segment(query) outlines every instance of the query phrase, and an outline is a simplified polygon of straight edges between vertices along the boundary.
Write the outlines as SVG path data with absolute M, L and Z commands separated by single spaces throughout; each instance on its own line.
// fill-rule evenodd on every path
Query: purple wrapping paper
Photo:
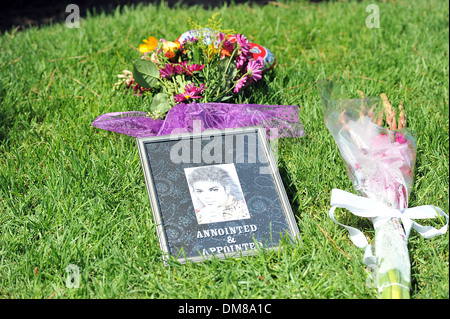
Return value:
M 211 129 L 221 129 L 254 126 L 261 126 L 265 128 L 269 139 L 284 137 L 300 137 L 304 135 L 304 126 L 299 122 L 298 106 L 290 105 L 268 105 L 246 104 L 208 103 L 196 103 L 188 104 L 180 103 L 169 110 L 165 119 L 153 119 L 144 112 L 135 111 L 107 113 L 98 117 L 93 121 L 92 125 L 98 128 L 135 137 L 146 137 L 160 135 L 165 135 Z

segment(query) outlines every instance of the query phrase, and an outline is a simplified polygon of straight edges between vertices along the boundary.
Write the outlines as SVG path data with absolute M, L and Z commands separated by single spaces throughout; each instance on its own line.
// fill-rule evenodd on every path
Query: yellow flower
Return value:
M 165 41 L 167 42 L 164 42 L 162 48 L 165 54 L 165 56 L 169 58 L 169 59 L 174 57 L 176 55 L 175 51 L 177 51 L 180 47 L 180 43 L 177 41 L 173 42 L 169 41 Z
M 147 52 L 152 51 L 157 47 L 158 43 L 157 39 L 155 37 L 151 36 L 147 39 L 145 39 L 143 40 L 144 44 L 140 44 L 139 49 L 139 50 L 142 54 Z
M 207 55 L 209 60 L 211 60 L 213 56 L 217 51 L 218 53 L 218 51 L 214 45 L 215 44 L 209 44 L 206 50 L 206 55 Z

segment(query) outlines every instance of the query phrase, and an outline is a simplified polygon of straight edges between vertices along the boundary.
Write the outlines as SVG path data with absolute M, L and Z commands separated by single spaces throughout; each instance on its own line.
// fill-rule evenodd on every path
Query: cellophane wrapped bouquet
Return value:
M 186 103 L 233 102 L 232 99 L 249 87 L 262 80 L 263 72 L 273 67 L 275 60 L 273 54 L 266 48 L 249 41 L 245 35 L 237 33 L 232 30 L 221 29 L 221 20 L 214 14 L 205 28 L 189 20 L 192 29 L 182 34 L 174 41 L 156 38 L 151 36 L 138 47 L 142 56 L 134 61 L 132 70 L 124 70 L 118 77 L 118 82 L 114 85 L 117 90 L 132 90 L 136 96 L 150 97 L 148 109 L 149 115 L 154 118 L 163 118 L 172 107 L 180 103 Z
M 375 281 L 382 299 L 405 299 L 410 297 L 411 274 L 407 243 L 411 225 L 425 237 L 429 238 L 446 232 L 447 225 L 438 231 L 430 226 L 422 226 L 411 220 L 415 218 L 433 218 L 438 215 L 446 217 L 448 222 L 448 216 L 438 208 L 430 205 L 417 207 L 408 209 L 409 196 L 412 190 L 417 147 L 415 139 L 406 127 L 406 112 L 401 102 L 397 112 L 383 92 L 379 97 L 366 98 L 363 92 L 359 91 L 360 99 L 345 99 L 339 85 L 328 82 L 323 87 L 322 96 L 324 104 L 324 113 L 325 123 L 335 140 L 346 165 L 348 173 L 356 191 L 361 194 L 363 198 L 338 190 L 332 190 L 332 205 L 336 205 L 329 211 L 334 214 L 335 207 L 347 208 L 356 215 L 369 218 L 372 222 L 375 230 L 374 244 L 375 256 L 367 249 L 365 258 L 373 265 L 368 265 L 375 270 Z M 357 229 L 340 224 L 348 229 L 353 240 L 361 248 L 371 248 Z M 334 215 L 329 215 L 335 220 Z
M 227 129 L 251 126 L 261 126 L 265 128 L 269 139 L 275 139 L 281 137 L 300 137 L 304 135 L 304 128 L 299 119 L 299 107 L 295 105 L 273 105 L 247 104 L 248 101 L 256 100 L 255 96 L 264 92 L 265 85 L 270 78 L 265 76 L 275 64 L 275 57 L 268 48 L 249 41 L 245 35 L 229 30 L 222 29 L 218 14 L 213 14 L 205 28 L 189 20 L 192 29 L 183 33 L 174 41 L 156 38 L 151 36 L 139 45 L 139 56 L 134 60 L 132 70 L 123 70 L 113 88 L 143 99 L 145 103 L 140 103 L 140 111 L 134 110 L 106 113 L 99 116 L 91 123 L 94 127 L 135 137 L 144 137 L 184 132 L 201 131 L 208 129 Z

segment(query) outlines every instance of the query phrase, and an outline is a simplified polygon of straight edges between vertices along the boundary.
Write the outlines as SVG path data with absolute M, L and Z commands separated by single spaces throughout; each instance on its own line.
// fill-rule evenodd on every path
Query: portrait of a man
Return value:
M 223 164 L 219 165 L 215 165 L 191 168 L 185 168 L 185 172 L 198 223 L 203 224 L 244 219 L 248 219 L 250 216 L 240 185 L 234 164 Z

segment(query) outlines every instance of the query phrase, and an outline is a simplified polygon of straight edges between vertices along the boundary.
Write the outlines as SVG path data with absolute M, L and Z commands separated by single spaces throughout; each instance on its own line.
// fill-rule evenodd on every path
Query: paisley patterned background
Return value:
M 200 256 L 199 252 L 206 248 L 228 245 L 226 235 L 209 238 L 197 239 L 197 232 L 206 229 L 221 228 L 230 226 L 257 225 L 258 231 L 234 235 L 237 244 L 254 242 L 253 237 L 259 242 L 266 243 L 269 247 L 278 246 L 280 238 L 280 233 L 284 235 L 289 229 L 288 223 L 274 182 L 271 175 L 260 173 L 260 168 L 268 166 L 268 161 L 255 131 L 249 133 L 237 133 L 232 146 L 234 155 L 233 160 L 250 213 L 251 219 L 198 225 L 192 201 L 185 175 L 184 168 L 210 165 L 225 164 L 225 142 L 222 146 L 222 156 L 216 156 L 214 163 L 175 163 L 171 160 L 170 151 L 177 143 L 184 143 L 185 151 L 190 147 L 191 156 L 193 148 L 192 140 L 174 140 L 145 143 L 150 169 L 156 188 L 156 196 L 159 202 L 159 207 L 169 246 L 169 253 L 176 257 L 183 246 L 186 258 Z M 244 142 L 244 150 L 258 150 L 255 154 L 251 154 L 247 157 L 236 156 L 236 138 L 237 134 L 246 135 L 237 139 Z M 202 149 L 214 139 L 209 136 L 203 136 L 201 140 Z M 226 143 L 228 148 L 230 143 Z

